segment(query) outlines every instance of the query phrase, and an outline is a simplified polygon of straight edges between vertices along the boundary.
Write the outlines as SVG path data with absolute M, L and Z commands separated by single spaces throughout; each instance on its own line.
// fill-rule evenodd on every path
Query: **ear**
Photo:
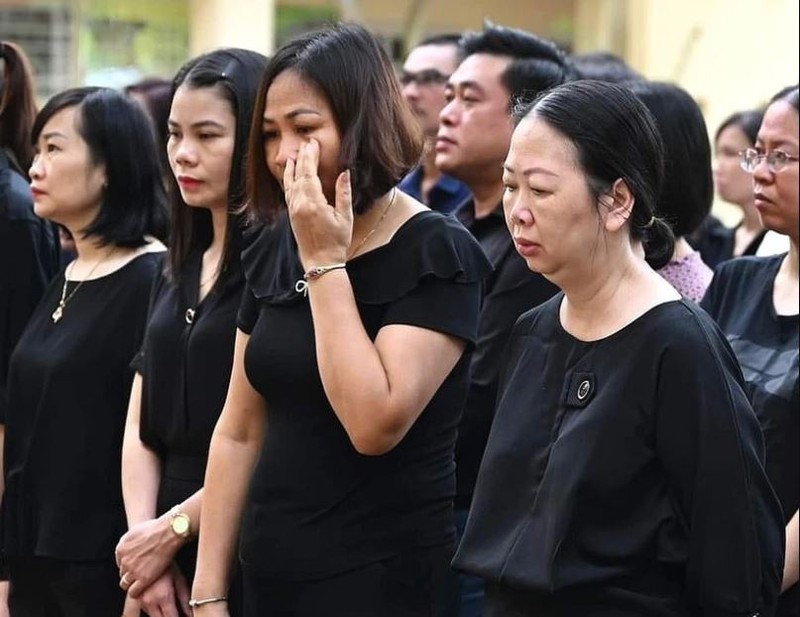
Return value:
M 624 180 L 617 179 L 608 192 L 601 197 L 600 210 L 603 223 L 608 232 L 614 232 L 618 231 L 626 224 L 630 217 L 635 203 L 635 198 Z

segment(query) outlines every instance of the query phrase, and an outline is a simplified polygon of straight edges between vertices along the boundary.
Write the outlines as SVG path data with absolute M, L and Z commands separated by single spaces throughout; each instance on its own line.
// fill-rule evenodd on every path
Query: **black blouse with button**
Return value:
M 202 487 L 211 436 L 225 400 L 232 366 L 237 314 L 244 285 L 239 256 L 238 238 L 231 248 L 232 257 L 225 271 L 204 299 L 198 302 L 202 251 L 190 255 L 177 282 L 164 272 L 157 280 L 151 294 L 149 321 L 142 350 L 132 364 L 143 376 L 140 436 L 143 442 L 160 456 L 163 465 L 157 505 L 159 515 L 188 498 Z M 191 580 L 197 543 L 192 543 L 182 549 L 178 562 Z
M 708 316 L 689 301 L 662 303 L 609 337 L 593 342 L 578 341 L 561 327 L 558 313 L 563 293 L 521 317 L 513 332 L 496 414 L 478 480 L 469 523 L 454 563 L 457 568 L 489 579 L 492 593 L 526 593 L 526 610 L 570 617 L 736 615 L 769 614 L 779 590 L 783 561 L 783 516 L 763 468 L 764 450 L 758 423 L 745 395 L 741 373 L 732 352 Z

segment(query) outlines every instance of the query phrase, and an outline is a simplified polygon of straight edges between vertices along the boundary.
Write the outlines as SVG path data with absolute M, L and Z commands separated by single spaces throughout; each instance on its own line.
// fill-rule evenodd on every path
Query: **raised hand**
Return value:
M 337 179 L 335 189 L 335 203 L 332 207 L 326 199 L 318 173 L 319 157 L 319 143 L 313 138 L 300 147 L 297 160 L 289 159 L 284 170 L 283 184 L 290 221 L 298 246 L 299 255 L 304 269 L 346 261 L 348 249 L 351 243 L 353 223 L 352 196 L 349 171 L 342 172 Z

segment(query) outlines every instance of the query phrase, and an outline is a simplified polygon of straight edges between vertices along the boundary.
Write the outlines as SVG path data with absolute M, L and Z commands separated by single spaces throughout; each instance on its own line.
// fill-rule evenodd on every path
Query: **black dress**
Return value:
M 800 315 L 777 315 L 772 297 L 774 281 L 785 255 L 778 256 L 741 258 L 720 265 L 701 305 L 717 322 L 727 337 L 742 367 L 748 396 L 760 421 L 766 445 L 766 471 L 783 507 L 784 521 L 788 523 L 800 505 L 800 381 L 799 377 L 800 351 Z M 800 584 L 796 584 L 781 596 L 777 615 L 800 616 Z
M 120 476 L 122 438 L 133 374 L 129 361 L 141 346 L 146 321 L 149 292 L 161 261 L 161 255 L 147 252 L 111 274 L 84 282 L 70 299 L 58 324 L 50 318 L 61 297 L 64 272 L 53 280 L 31 318 L 11 358 L 8 383 L 8 407 L 4 458 L 6 487 L 3 502 L 3 544 L 11 565 L 11 580 L 14 587 L 14 559 L 45 558 L 68 562 L 108 562 L 113 567 L 113 549 L 126 527 Z M 67 295 L 79 284 L 73 282 L 68 285 Z M 42 588 L 43 599 L 49 594 Z
M 240 555 L 245 573 L 266 580 L 304 581 L 333 579 L 343 573 L 402 556 L 410 580 L 426 577 L 414 567 L 416 558 L 432 548 L 451 546 L 454 536 L 452 505 L 455 492 L 454 442 L 468 383 L 469 352 L 464 354 L 405 437 L 391 452 L 381 456 L 362 456 L 354 448 L 325 395 L 317 368 L 313 324 L 308 299 L 294 289 L 302 271 L 286 215 L 242 254 L 247 284 L 238 326 L 251 336 L 245 354 L 245 369 L 252 386 L 264 396 L 268 410 L 268 427 L 243 515 Z M 385 324 L 407 324 L 442 332 L 475 343 L 480 303 L 480 281 L 490 267 L 478 244 L 458 222 L 432 211 L 417 214 L 399 228 L 390 243 L 348 261 L 347 269 L 362 321 L 371 340 Z M 398 606 L 415 600 L 421 586 L 390 599 Z M 346 605 L 326 607 L 327 616 L 351 615 Z M 410 614 L 430 615 L 430 605 Z
M 592 343 L 575 339 L 560 325 L 559 312 L 563 293 L 521 317 L 514 330 L 494 422 L 481 468 L 468 526 L 453 565 L 488 579 L 487 615 L 590 617 L 662 617 L 770 615 L 779 590 L 783 563 L 783 516 L 763 468 L 763 442 L 756 418 L 745 396 L 742 377 L 732 352 L 708 315 L 685 299 L 658 305 L 614 334 Z
M 59 269 L 58 241 L 54 226 L 34 214 L 32 196 L 28 182 L 0 148 L 0 424 L 4 420 L 6 409 L 6 382 L 10 356 L 30 316 L 43 294 L 47 284 Z
M 151 298 L 150 315 L 143 348 L 133 365 L 143 376 L 140 438 L 161 458 L 162 470 L 157 502 L 159 516 L 202 489 L 211 436 L 225 400 L 232 366 L 237 314 L 244 287 L 237 240 L 230 248 L 232 257 L 225 271 L 202 302 L 198 303 L 202 251 L 190 256 L 177 282 L 163 272 L 156 282 Z M 192 540 L 177 553 L 176 560 L 191 586 L 196 566 L 197 542 Z

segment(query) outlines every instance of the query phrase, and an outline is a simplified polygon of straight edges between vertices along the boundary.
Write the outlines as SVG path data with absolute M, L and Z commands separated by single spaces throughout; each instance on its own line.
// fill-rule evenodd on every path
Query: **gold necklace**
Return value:
M 74 269 L 77 259 L 69 266 L 69 272 L 65 271 L 64 282 L 62 289 L 61 297 L 57 306 L 51 315 L 52 321 L 57 324 L 61 319 L 63 315 L 65 307 L 85 281 L 89 279 L 99 265 L 108 259 L 117 247 L 113 247 L 105 256 L 101 257 L 92 267 L 86 275 L 84 279 L 80 280 L 67 297 L 66 292 L 70 275 Z
M 392 194 L 388 203 L 381 216 L 374 227 L 368 232 L 351 253 L 347 259 L 352 259 L 359 251 L 380 226 L 394 202 L 396 197 L 397 190 L 395 186 L 392 190 Z

